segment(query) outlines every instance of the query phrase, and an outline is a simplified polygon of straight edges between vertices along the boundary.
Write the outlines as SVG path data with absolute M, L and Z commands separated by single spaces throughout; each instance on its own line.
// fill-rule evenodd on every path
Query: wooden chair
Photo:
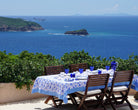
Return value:
M 57 66 L 46 66 L 44 67 L 44 71 L 45 75 L 53 75 L 61 73 L 59 72 L 64 72 L 64 66 L 63 65 L 59 65 Z M 61 105 L 62 105 L 63 101 L 64 100 L 61 100 L 56 97 L 52 96 L 48 96 L 48 97 L 45 101 L 46 105 L 51 99 L 55 107 L 57 107 Z M 58 101 L 58 105 L 57 103 Z
M 63 65 L 59 65 L 57 66 L 48 66 L 44 67 L 44 71 L 45 75 L 53 75 L 61 73 L 59 72 L 64 72 L 64 66 Z M 64 100 L 59 99 L 56 97 L 52 96 L 48 96 L 48 97 L 45 101 L 46 105 L 51 99 L 55 107 L 57 107 L 61 105 L 62 105 L 63 101 Z M 68 100 L 71 100 L 73 104 L 76 104 L 77 103 L 73 95 L 74 94 L 69 94 L 69 96 Z
M 99 75 L 89 75 L 88 78 L 85 91 L 83 92 L 76 92 L 75 94 L 79 97 L 80 101 L 79 105 L 77 109 L 78 110 L 80 110 L 82 108 L 86 110 L 88 109 L 88 107 L 93 105 L 94 106 L 97 108 L 98 108 L 100 104 L 104 109 L 106 109 L 103 102 L 103 99 L 105 95 L 107 88 L 107 86 L 109 78 L 109 74 L 101 74 Z M 94 87 L 97 86 L 103 86 L 103 90 L 99 89 L 92 90 L 88 91 L 89 86 L 90 87 Z M 94 96 L 97 98 L 94 100 L 90 99 L 89 101 L 88 98 L 92 97 Z
M 68 67 L 70 67 L 70 72 L 79 71 L 79 68 L 83 68 L 84 70 L 84 71 L 88 68 L 88 64 L 86 63 L 80 63 L 78 64 L 72 64 Z M 72 96 L 74 99 L 74 104 L 78 103 L 75 101 L 76 94 L 72 93 L 70 97 Z
M 134 73 L 132 70 L 127 70 L 129 71 L 119 71 L 114 73 L 114 77 L 112 81 L 112 85 L 110 88 L 109 87 L 106 95 L 107 99 L 106 102 L 109 102 L 111 105 L 113 109 L 113 110 L 117 110 L 115 109 L 122 106 L 129 106 L 131 110 L 134 110 L 132 106 L 128 100 L 127 97 L 128 99 L 128 94 L 131 86 Z M 116 86 L 117 83 L 121 83 L 123 82 L 128 82 L 128 86 Z M 119 93 L 118 95 L 114 95 L 117 93 Z M 126 103 L 123 102 L 127 101 L 126 102 Z
M 70 72 L 78 71 L 80 69 L 78 68 L 83 68 L 85 71 L 88 67 L 88 64 L 86 63 L 82 63 L 78 64 L 71 64 L 70 67 Z
M 44 71 L 45 75 L 50 75 L 59 74 L 60 72 L 64 72 L 64 66 L 63 65 L 59 65 L 57 66 L 46 66 L 44 67 Z

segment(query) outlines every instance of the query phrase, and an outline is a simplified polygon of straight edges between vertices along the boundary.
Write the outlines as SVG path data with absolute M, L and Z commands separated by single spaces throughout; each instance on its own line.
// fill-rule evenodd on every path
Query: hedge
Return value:
M 89 66 L 94 66 L 95 69 L 101 68 L 105 68 L 106 64 L 110 66 L 111 62 L 114 61 L 118 62 L 118 65 L 117 70 L 134 70 L 136 75 L 137 73 L 138 75 L 138 56 L 133 54 L 128 57 L 128 59 L 121 59 L 120 57 L 116 58 L 117 57 L 102 58 L 101 56 L 95 57 L 97 56 L 91 56 L 86 52 L 83 50 L 81 51 L 74 51 L 69 53 L 65 53 L 60 59 L 55 58 L 54 56 L 50 55 L 49 54 L 45 55 L 41 53 L 30 53 L 27 51 L 22 51 L 20 54 L 16 55 L 11 54 L 13 53 L 8 53 L 7 55 L 6 51 L 0 51 L 0 82 L 5 83 L 9 82 L 13 82 L 15 83 L 17 88 L 22 88 L 22 86 L 26 85 L 28 90 L 29 88 L 30 90 L 30 85 L 33 84 L 33 79 L 34 81 L 36 77 L 44 74 L 44 66 L 48 66 L 63 65 L 66 67 L 67 67 L 71 64 L 84 63 L 88 63 Z

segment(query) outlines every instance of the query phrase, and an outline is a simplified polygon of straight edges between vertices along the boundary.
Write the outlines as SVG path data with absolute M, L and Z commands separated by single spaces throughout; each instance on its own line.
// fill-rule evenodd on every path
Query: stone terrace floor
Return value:
M 72 103 L 66 104 L 65 104 L 62 106 L 58 108 L 56 108 L 52 107 L 53 103 L 52 105 L 52 101 L 51 101 L 47 104 L 44 103 L 45 99 L 46 98 L 38 98 L 40 99 L 35 99 L 31 100 L 23 101 L 16 102 L 4 104 L 0 104 L 0 110 L 76 110 L 77 107 L 71 104 Z M 134 108 L 136 110 L 138 110 L 138 100 L 134 100 L 133 96 L 129 96 L 129 100 Z M 118 110 L 130 110 L 129 107 L 120 107 L 122 108 L 118 108 Z M 109 107 L 108 105 L 107 110 L 112 110 L 110 106 Z

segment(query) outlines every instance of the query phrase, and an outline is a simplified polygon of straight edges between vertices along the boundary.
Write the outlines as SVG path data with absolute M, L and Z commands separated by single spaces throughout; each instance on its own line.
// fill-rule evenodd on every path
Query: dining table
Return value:
M 67 103 L 68 101 L 67 95 L 78 91 L 85 91 L 87 80 L 88 75 L 93 75 L 98 74 L 98 70 L 103 71 L 99 74 L 106 74 L 106 73 L 110 74 L 110 76 L 108 86 L 109 88 L 111 85 L 111 83 L 113 78 L 114 70 L 110 69 L 111 70 L 102 69 L 96 70 L 90 71 L 89 69 L 85 69 L 87 70 L 82 73 L 81 73 L 78 71 L 77 71 L 70 73 L 60 72 L 59 74 L 53 75 L 38 76 L 35 80 L 34 85 L 33 83 L 32 93 L 36 93 L 45 94 L 51 96 L 55 96 L 59 98 L 57 99 L 62 99 L 64 103 Z M 138 91 L 138 76 L 136 75 L 134 75 L 131 88 L 137 91 Z M 100 89 L 105 88 L 102 86 L 95 86 L 97 87 L 93 87 L 89 88 L 89 90 Z M 128 82 L 124 82 L 122 83 L 118 83 L 115 85 L 128 85 Z

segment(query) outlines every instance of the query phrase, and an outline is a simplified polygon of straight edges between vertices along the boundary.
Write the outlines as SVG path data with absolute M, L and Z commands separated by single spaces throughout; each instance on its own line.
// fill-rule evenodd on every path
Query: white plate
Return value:
M 70 82 L 75 80 L 73 79 L 66 79 L 64 81 Z
M 74 78 L 77 80 L 87 80 L 87 77 L 76 77 L 78 78 Z
M 94 74 L 98 74 L 98 71 L 96 70 L 91 72 Z

